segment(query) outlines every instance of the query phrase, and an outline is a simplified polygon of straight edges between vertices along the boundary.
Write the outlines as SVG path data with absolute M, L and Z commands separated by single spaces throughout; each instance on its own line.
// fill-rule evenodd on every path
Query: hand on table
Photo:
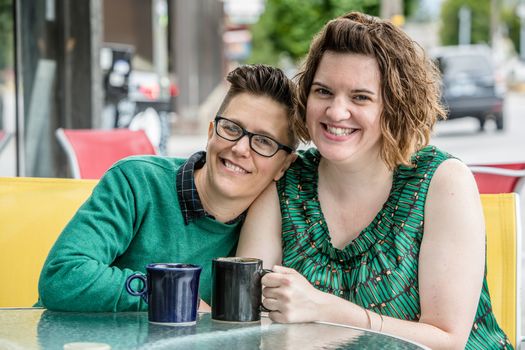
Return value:
M 272 321 L 283 323 L 310 322 L 319 320 L 318 314 L 322 296 L 324 293 L 316 289 L 299 273 L 293 269 L 280 266 L 274 266 L 273 273 L 268 273 L 262 278 L 263 292 L 263 305 L 270 310 L 269 316 Z

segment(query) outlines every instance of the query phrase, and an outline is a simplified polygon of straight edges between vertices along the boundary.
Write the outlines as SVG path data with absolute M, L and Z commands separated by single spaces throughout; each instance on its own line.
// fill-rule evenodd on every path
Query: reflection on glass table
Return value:
M 229 349 L 341 349 L 425 349 L 425 347 L 391 336 L 370 331 L 338 325 L 319 323 L 295 324 L 282 324 L 274 323 L 265 316 L 260 322 L 250 323 L 225 323 L 212 320 L 209 313 L 200 313 L 197 325 L 176 327 L 149 324 L 146 312 L 108 313 L 76 313 L 54 312 L 42 309 L 0 309 L 0 349 L 63 349 L 64 345 L 73 342 L 92 342 L 109 344 L 112 349 Z

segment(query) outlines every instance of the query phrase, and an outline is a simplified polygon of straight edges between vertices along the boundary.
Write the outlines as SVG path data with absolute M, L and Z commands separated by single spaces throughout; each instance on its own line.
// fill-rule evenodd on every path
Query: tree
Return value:
M 299 0 L 267 0 L 265 11 L 258 22 L 251 29 L 253 50 L 248 62 L 253 63 L 264 63 L 277 65 L 283 56 L 290 58 L 293 62 L 297 62 L 307 53 L 311 39 L 322 27 L 325 23 L 334 18 L 350 11 L 358 11 L 377 16 L 379 16 L 380 0 L 313 0 L 309 1 Z M 412 13 L 418 0 L 404 0 L 405 12 Z
M 490 1 L 468 0 L 445 0 L 442 5 L 441 12 L 441 17 L 440 40 L 443 45 L 456 45 L 460 42 L 458 37 L 459 29 L 459 11 L 462 6 L 468 7 L 471 11 L 471 41 L 473 44 L 490 43 Z
M 13 18 L 12 4 L 12 0 L 0 0 L 0 70 L 2 70 L 13 65 L 13 41 L 12 39 L 14 30 L 12 16 Z
M 514 46 L 515 50 L 519 53 L 520 47 L 520 19 L 517 14 L 518 9 L 516 4 L 514 4 L 509 7 L 503 9 L 501 13 L 502 21 L 505 25 L 506 31 Z

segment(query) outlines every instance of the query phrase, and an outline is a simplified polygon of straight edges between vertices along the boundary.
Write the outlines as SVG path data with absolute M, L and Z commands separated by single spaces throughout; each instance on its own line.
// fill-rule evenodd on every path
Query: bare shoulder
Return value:
M 448 159 L 439 165 L 431 181 L 429 191 L 429 196 L 440 196 L 438 195 L 448 196 L 473 194 L 477 196 L 478 192 L 476 183 L 472 173 L 466 164 L 456 159 Z
M 438 231 L 440 235 L 468 235 L 472 234 L 477 235 L 483 233 L 483 217 L 479 193 L 474 177 L 468 166 L 456 159 L 448 159 L 441 164 L 437 169 L 431 181 L 425 205 L 425 234 Z

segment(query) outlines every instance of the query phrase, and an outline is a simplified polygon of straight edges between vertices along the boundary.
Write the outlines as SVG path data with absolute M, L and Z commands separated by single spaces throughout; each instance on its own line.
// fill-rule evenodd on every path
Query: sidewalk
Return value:
M 168 156 L 175 157 L 181 157 L 186 158 L 197 151 L 204 150 L 206 146 L 207 136 L 206 134 L 185 135 L 183 134 L 172 134 L 168 146 Z

